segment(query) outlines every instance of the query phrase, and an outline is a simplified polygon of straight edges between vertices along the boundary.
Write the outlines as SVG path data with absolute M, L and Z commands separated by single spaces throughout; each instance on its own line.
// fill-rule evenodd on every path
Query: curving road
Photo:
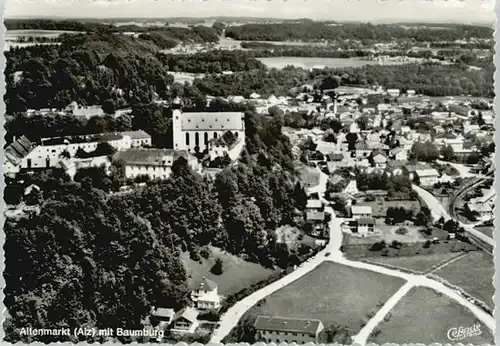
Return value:
M 422 275 L 411 274 L 363 262 L 352 261 L 345 258 L 340 250 L 342 242 L 341 219 L 336 217 L 331 207 L 325 207 L 325 211 L 333 214 L 329 225 L 330 241 L 325 248 L 290 274 L 242 299 L 221 316 L 219 326 L 214 332 L 210 342 L 219 343 L 233 329 L 244 314 L 248 310 L 260 300 L 295 281 L 314 269 L 323 262 L 330 261 L 355 268 L 373 271 L 378 273 L 402 278 L 407 281 L 384 305 L 354 338 L 354 342 L 361 344 L 366 344 L 367 339 L 374 329 L 405 294 L 413 287 L 419 286 L 431 288 L 446 295 L 468 309 L 492 331 L 495 327 L 495 321 L 493 317 L 477 306 L 470 302 L 459 293 L 439 282 Z M 321 195 L 326 191 L 327 174 L 321 173 L 320 182 L 318 186 L 309 189 L 309 193 L 316 192 L 320 193 L 320 198 L 323 199 Z M 438 203 L 441 208 L 437 210 L 446 213 L 443 207 Z M 427 199 L 431 202 L 434 201 L 424 194 Z M 330 256 L 325 256 L 326 252 L 330 252 Z
M 441 216 L 446 220 L 451 219 L 451 217 L 443 206 L 438 199 L 429 192 L 422 188 L 416 185 L 412 185 L 413 190 L 417 192 L 420 197 L 430 210 L 434 220 L 438 220 Z M 459 225 L 465 229 L 465 230 L 491 246 L 494 246 L 494 242 L 492 238 L 474 229 L 474 227 L 481 222 L 479 222 L 472 224 L 466 224 L 459 221 Z

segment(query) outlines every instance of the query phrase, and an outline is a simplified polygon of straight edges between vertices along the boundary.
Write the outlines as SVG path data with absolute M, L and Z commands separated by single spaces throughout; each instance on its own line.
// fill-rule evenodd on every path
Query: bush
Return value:
M 380 251 L 384 249 L 385 249 L 386 245 L 385 241 L 383 239 L 382 241 L 374 243 L 370 249 L 370 251 Z
M 401 235 L 405 235 L 409 232 L 408 231 L 406 228 L 402 227 L 398 228 L 395 232 L 396 234 Z
M 195 261 L 200 261 L 200 257 L 196 249 L 192 249 L 192 251 L 191 249 L 189 253 L 190 259 L 191 259 Z
M 429 248 L 431 246 L 431 242 L 432 241 L 428 240 L 424 243 L 423 248 Z
M 206 259 L 208 259 L 209 258 L 211 254 L 211 250 L 207 247 L 202 247 L 199 252 L 200 256 Z

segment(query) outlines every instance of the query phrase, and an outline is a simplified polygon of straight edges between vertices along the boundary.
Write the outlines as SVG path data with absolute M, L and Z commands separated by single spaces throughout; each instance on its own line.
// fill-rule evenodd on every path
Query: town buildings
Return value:
M 357 220 L 360 219 L 371 218 L 372 216 L 372 210 L 371 206 L 360 206 L 354 205 L 352 206 L 351 207 L 351 212 L 352 218 Z
M 324 328 L 322 323 L 320 320 L 310 319 L 299 319 L 276 317 L 258 316 L 254 324 L 256 332 L 256 340 L 268 343 L 272 342 L 278 344 L 283 342 L 286 343 L 291 343 L 304 344 L 309 342 L 318 343 L 319 341 L 318 335 Z
M 129 148 L 145 145 L 151 145 L 151 136 L 143 131 L 130 131 L 126 132 L 93 134 L 87 135 L 43 138 L 37 141 L 33 141 L 24 136 L 15 141 L 5 149 L 6 159 L 4 166 L 4 173 L 9 174 L 16 174 L 22 169 L 31 169 L 56 167 L 62 159 L 71 159 L 83 154 L 85 157 L 90 156 L 97 150 L 100 144 L 106 143 L 118 151 L 125 150 Z M 97 152 L 95 156 L 99 156 Z

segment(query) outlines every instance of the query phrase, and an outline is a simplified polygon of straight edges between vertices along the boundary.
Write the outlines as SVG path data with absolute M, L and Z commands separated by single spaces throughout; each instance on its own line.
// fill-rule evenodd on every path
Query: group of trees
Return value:
M 493 35 L 493 31 L 491 27 L 460 25 L 455 25 L 451 27 L 430 28 L 423 26 L 414 26 L 404 27 L 400 25 L 374 25 L 370 23 L 347 23 L 332 25 L 330 23 L 322 22 L 305 21 L 298 23 L 248 24 L 236 26 L 230 26 L 226 28 L 226 36 L 239 40 L 256 41 L 287 41 L 336 40 L 353 39 L 365 41 L 390 41 L 396 39 L 410 39 L 418 41 L 430 42 L 437 41 L 453 41 L 466 38 L 477 37 L 490 39 Z

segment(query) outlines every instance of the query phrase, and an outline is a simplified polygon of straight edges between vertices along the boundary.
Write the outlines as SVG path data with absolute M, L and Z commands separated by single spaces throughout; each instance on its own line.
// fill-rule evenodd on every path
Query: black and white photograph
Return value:
M 4 11 L 4 99 L 3 343 L 65 343 L 244 344 L 442 344 L 493 345 L 495 333 L 494 303 L 495 115 L 495 0 L 357 0 L 157 0 L 6 0 Z

